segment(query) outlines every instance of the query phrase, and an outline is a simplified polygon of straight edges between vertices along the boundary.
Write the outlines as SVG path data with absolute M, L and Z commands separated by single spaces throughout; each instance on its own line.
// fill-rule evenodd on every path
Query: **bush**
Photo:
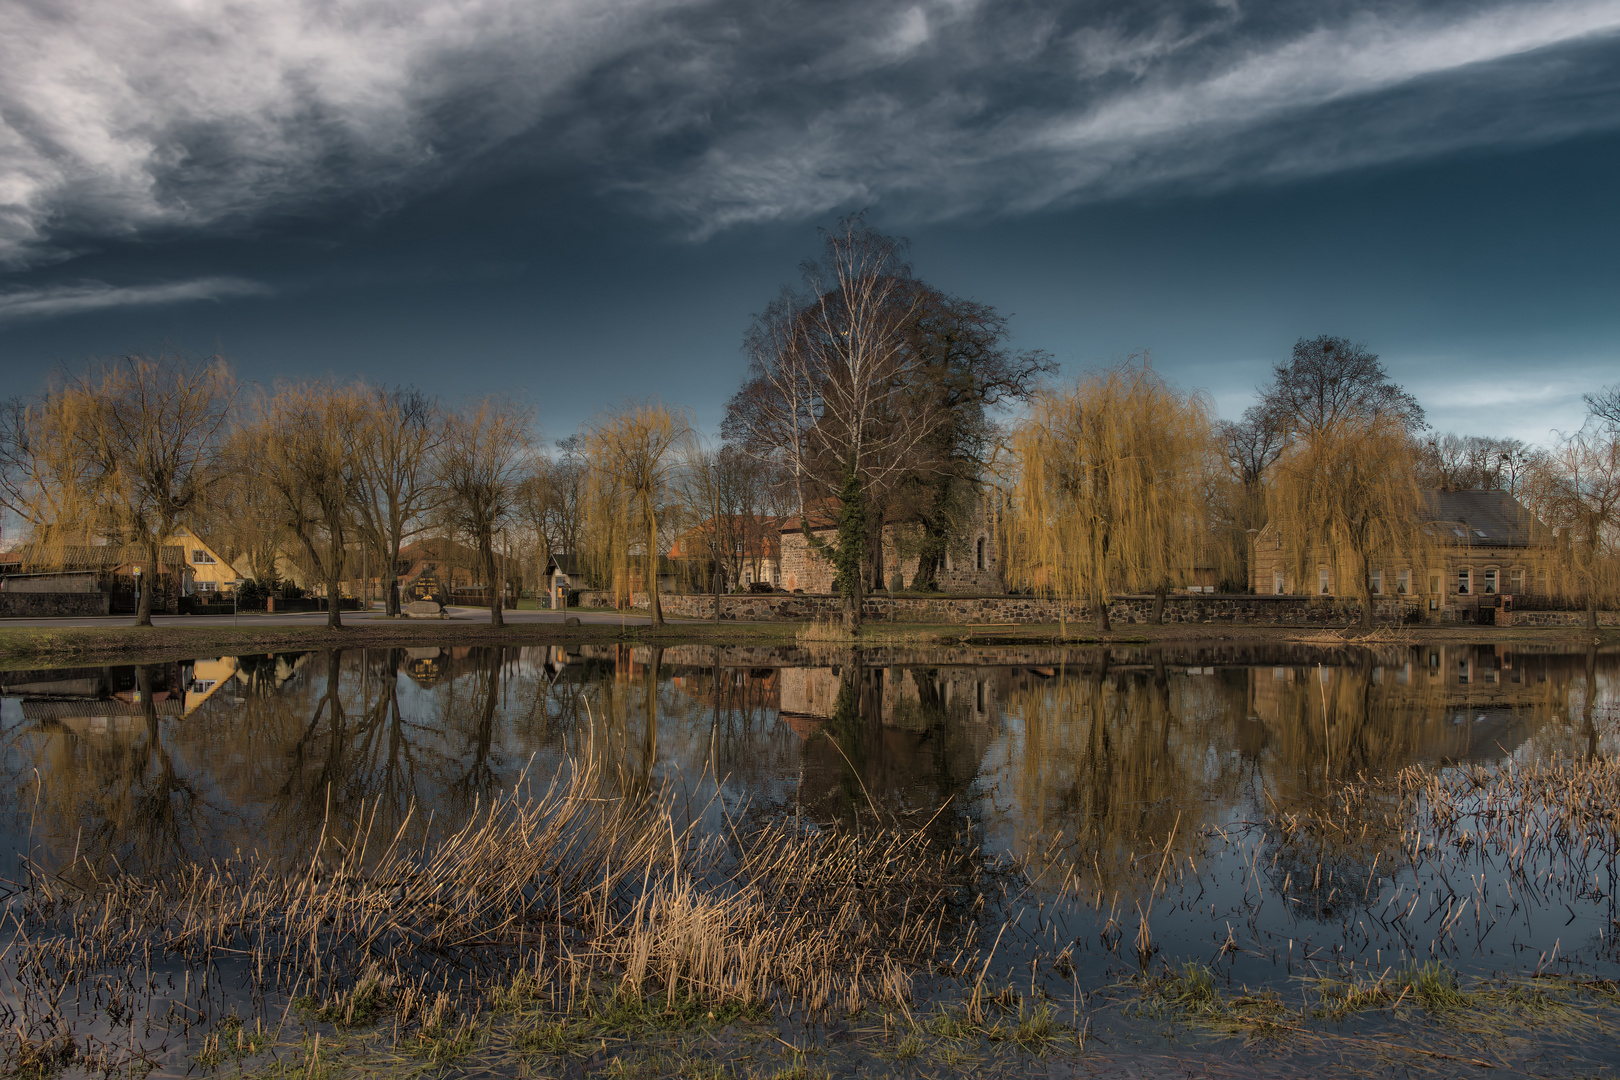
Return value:
M 768 581 L 755 581 L 749 585 L 747 591 L 750 593 L 760 593 L 765 594 L 772 593 L 776 591 L 775 587 Z

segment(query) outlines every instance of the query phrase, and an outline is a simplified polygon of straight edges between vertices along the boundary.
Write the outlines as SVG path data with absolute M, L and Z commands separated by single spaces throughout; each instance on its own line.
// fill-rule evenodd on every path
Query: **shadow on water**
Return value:
M 582 759 L 600 762 L 594 797 L 636 808 L 675 798 L 681 822 L 719 840 L 772 823 L 832 832 L 919 829 L 930 845 L 953 854 L 960 913 L 1017 929 L 993 948 L 974 937 L 956 952 L 983 958 L 980 976 L 1058 1001 L 1195 962 L 1229 985 L 1279 985 L 1320 972 L 1355 980 L 1406 962 L 1442 961 L 1464 972 L 1584 971 L 1616 976 L 1614 892 L 1591 857 L 1550 851 L 1517 871 L 1533 888 L 1476 856 L 1483 839 L 1432 821 L 1433 777 L 1481 777 L 1552 761 L 1609 761 L 1617 751 L 1616 655 L 1487 645 L 1385 646 L 1376 651 L 1227 646 L 1197 652 L 1148 649 L 840 651 L 616 646 L 402 648 L 204 658 L 180 664 L 10 672 L 0 675 L 8 880 L 46 871 L 86 880 L 112 871 L 151 877 L 247 854 L 291 870 L 360 832 L 422 844 L 457 830 L 503 794 L 549 783 Z M 1464 861 L 1442 867 L 1423 852 L 1443 835 Z M 1469 894 L 1446 873 L 1478 876 Z

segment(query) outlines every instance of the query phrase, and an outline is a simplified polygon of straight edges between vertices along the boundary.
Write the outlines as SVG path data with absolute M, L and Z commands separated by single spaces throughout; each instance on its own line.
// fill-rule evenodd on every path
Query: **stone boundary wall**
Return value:
M 1165 623 L 1207 623 L 1220 621 L 1257 624 L 1341 624 L 1360 617 L 1360 603 L 1312 597 L 1234 594 L 1173 594 L 1165 598 Z M 866 618 L 904 623 L 983 624 L 987 623 L 1044 624 L 1059 622 L 1059 603 L 1053 599 L 1025 596 L 957 596 L 889 598 L 885 592 L 866 596 L 863 607 Z M 778 620 L 830 618 L 842 613 L 844 600 L 839 595 L 774 593 L 721 596 L 722 620 Z M 661 594 L 662 610 L 667 617 L 708 619 L 714 617 L 714 595 Z M 1146 623 L 1152 619 L 1153 596 L 1115 596 L 1110 605 L 1110 620 L 1118 624 Z M 588 607 L 613 607 L 613 594 L 605 590 L 581 591 L 579 604 Z M 1394 621 L 1407 605 L 1392 599 L 1378 604 L 1375 616 L 1382 622 Z M 1070 622 L 1087 622 L 1091 617 L 1085 605 L 1067 605 L 1065 613 Z M 647 609 L 647 595 L 632 593 L 632 608 Z
M 1498 625 L 1510 625 L 1516 627 L 1583 627 L 1587 625 L 1587 614 L 1583 611 L 1516 611 L 1498 613 Z M 1599 626 L 1620 626 L 1620 611 L 1601 611 L 1597 613 Z
M 0 592 L 0 617 L 10 618 L 25 617 L 57 617 L 102 616 L 110 614 L 111 596 L 103 592 L 79 592 L 57 593 L 35 592 Z

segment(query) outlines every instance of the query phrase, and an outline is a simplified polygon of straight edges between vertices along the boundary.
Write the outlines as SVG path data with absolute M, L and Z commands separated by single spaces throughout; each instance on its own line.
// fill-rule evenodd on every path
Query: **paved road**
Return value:
M 111 616 L 86 617 L 0 618 L 0 627 L 129 627 L 135 624 L 133 615 Z M 239 627 L 301 625 L 322 626 L 328 617 L 324 612 L 305 613 L 244 613 L 236 617 Z M 232 616 L 188 616 L 154 615 L 154 626 L 232 626 Z M 443 622 L 424 620 L 410 625 L 446 625 L 488 624 L 489 609 L 450 607 L 446 609 L 451 618 Z M 639 625 L 650 621 L 646 615 L 621 615 L 617 613 L 572 611 L 568 614 L 588 624 L 620 625 L 624 624 Z M 564 614 L 558 611 L 509 609 L 503 613 L 508 624 L 555 623 L 563 622 Z M 382 617 L 381 608 L 371 611 L 345 611 L 342 616 L 345 624 L 371 621 Z

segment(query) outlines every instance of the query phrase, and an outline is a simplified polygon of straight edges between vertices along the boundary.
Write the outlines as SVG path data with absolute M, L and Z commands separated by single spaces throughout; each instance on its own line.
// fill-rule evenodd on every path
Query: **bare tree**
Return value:
M 491 626 L 502 626 L 505 580 L 495 555 L 496 537 L 511 519 L 515 509 L 518 486 L 527 467 L 531 436 L 532 414 L 527 410 L 491 397 L 449 415 L 437 457 L 437 474 L 444 493 L 444 512 L 455 528 L 469 539 L 479 555 L 482 575 L 490 590 Z
M 272 504 L 279 527 L 299 544 L 314 574 L 325 583 L 329 628 L 341 628 L 341 582 L 345 573 L 349 540 L 355 529 L 354 510 L 359 501 L 363 477 L 357 449 L 363 435 L 365 405 L 355 389 L 337 387 L 325 381 L 286 385 L 258 400 L 253 421 L 233 439 L 233 454 L 238 468 L 253 474 L 273 496 Z
M 1391 381 L 1377 355 L 1344 338 L 1325 335 L 1296 342 L 1290 362 L 1275 367 L 1273 384 L 1262 391 L 1262 408 L 1288 429 L 1307 438 L 1353 420 L 1381 417 L 1392 419 L 1409 432 L 1421 431 L 1425 425 L 1424 411 L 1413 396 Z
M 1418 465 L 1420 480 L 1427 486 L 1448 488 L 1453 490 L 1500 489 L 1515 493 L 1519 482 L 1534 458 L 1535 452 L 1518 439 L 1481 436 L 1461 436 L 1451 433 L 1439 433 L 1425 440 L 1419 448 Z
M 444 428 L 437 402 L 413 388 L 388 389 L 363 387 L 357 391 L 364 405 L 364 423 L 357 433 L 359 480 L 356 514 L 359 531 L 381 565 L 380 578 L 388 584 L 384 603 L 389 616 L 400 615 L 397 568 L 401 546 L 424 527 L 426 516 L 434 509 L 441 494 L 435 482 L 434 465 Z

